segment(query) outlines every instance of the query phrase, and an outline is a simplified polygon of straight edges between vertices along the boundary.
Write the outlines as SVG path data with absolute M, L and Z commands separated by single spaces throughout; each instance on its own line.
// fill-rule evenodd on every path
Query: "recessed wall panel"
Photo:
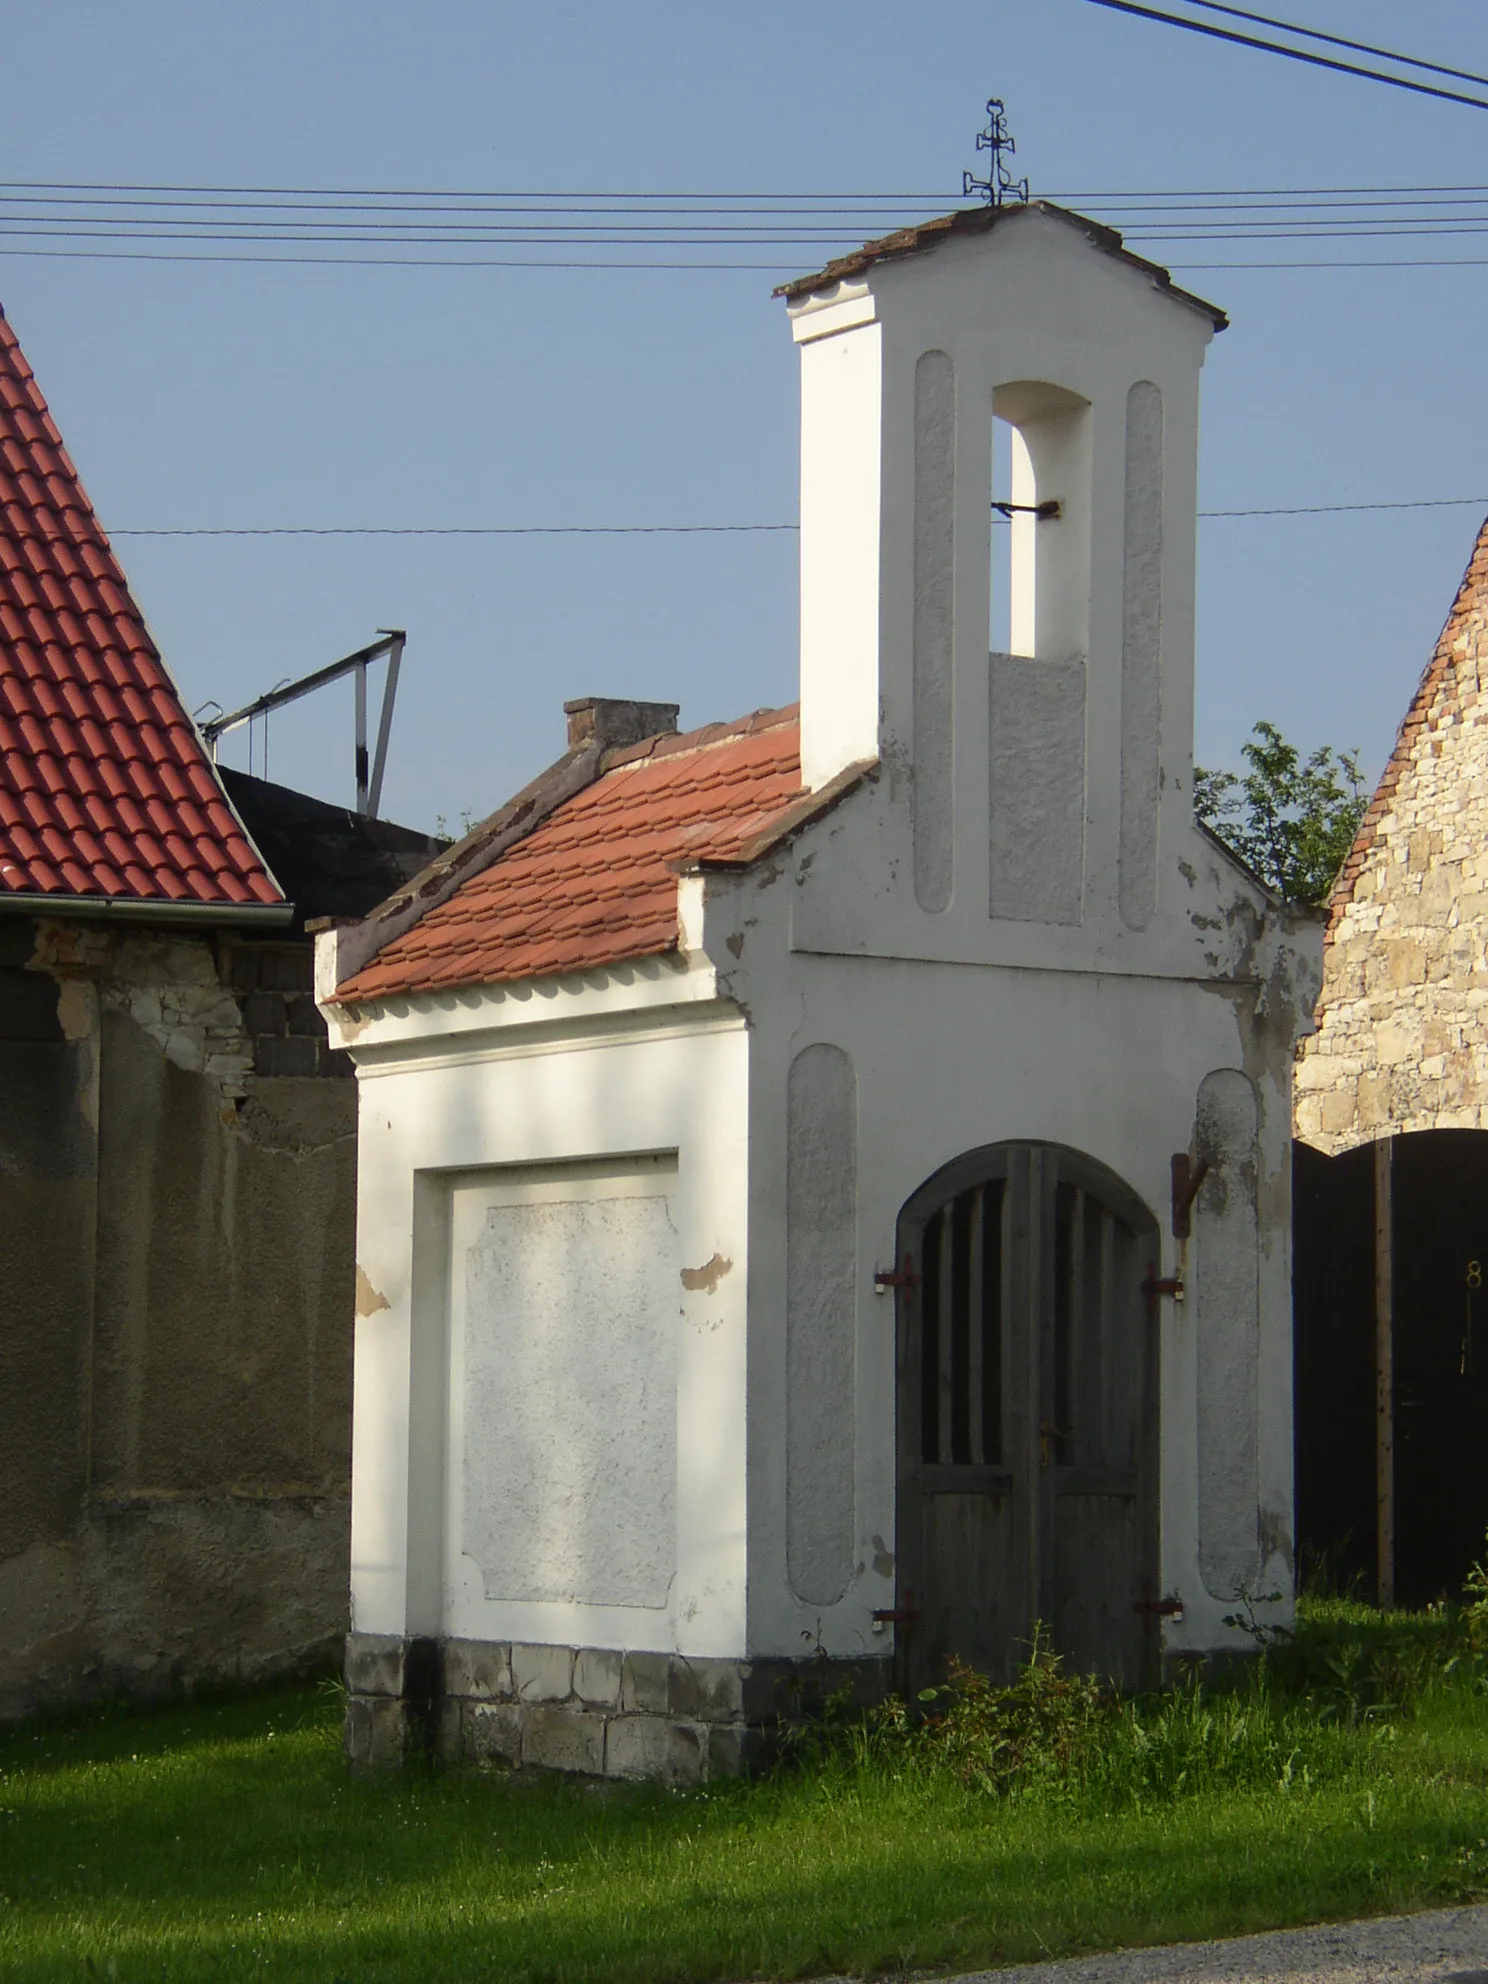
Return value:
M 677 1241 L 663 1174 L 644 1177 L 585 1177 L 572 1188 L 466 1187 L 456 1194 L 451 1302 L 454 1331 L 451 1414 L 459 1429 L 455 1548 L 479 1568 L 487 1598 L 660 1608 L 667 1604 L 676 1561 L 677 1341 L 680 1307 Z
M 857 1191 L 856 1075 L 850 1057 L 835 1045 L 820 1043 L 805 1047 L 793 1060 L 788 1077 L 786 1374 L 787 1378 L 787 1567 L 791 1590 L 806 1603 L 831 1604 L 843 1595 L 851 1578 L 854 1550 Z
M 1132 385 L 1127 400 L 1123 590 L 1119 900 L 1122 919 L 1132 929 L 1146 929 L 1156 909 L 1161 756 L 1162 528 L 1163 514 L 1163 404 L 1159 388 L 1147 380 Z
M 918 359 L 915 378 L 915 476 L 913 647 L 913 797 L 915 894 L 921 909 L 943 912 L 951 900 L 953 861 L 953 724 L 955 431 L 956 391 L 953 363 L 944 351 L 929 351 Z
M 1081 923 L 1085 860 L 1086 772 L 1085 720 L 1086 674 L 1083 659 L 1052 661 L 995 654 L 990 659 L 990 913 L 995 917 L 1054 924 Z

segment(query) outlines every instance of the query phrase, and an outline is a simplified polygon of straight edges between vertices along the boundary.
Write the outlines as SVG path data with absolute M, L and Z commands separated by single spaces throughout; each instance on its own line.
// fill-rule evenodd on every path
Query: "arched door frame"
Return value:
M 1157 1636 L 1150 1605 L 1158 1582 L 1158 1369 L 1156 1316 L 1142 1286 L 1158 1256 L 1158 1222 L 1136 1191 L 1101 1161 L 1063 1144 L 1011 1138 L 969 1151 L 943 1165 L 905 1200 L 898 1221 L 897 1376 L 899 1680 L 913 1691 L 944 1677 L 936 1668 L 950 1655 L 993 1672 L 1010 1672 L 1039 1619 L 1075 1660 L 1133 1686 L 1155 1679 Z

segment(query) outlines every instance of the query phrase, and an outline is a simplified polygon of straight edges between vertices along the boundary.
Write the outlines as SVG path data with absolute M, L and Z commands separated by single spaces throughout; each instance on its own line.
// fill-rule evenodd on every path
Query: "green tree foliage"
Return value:
M 1304 760 L 1274 725 L 1261 720 L 1241 750 L 1248 769 L 1242 774 L 1195 769 L 1194 802 L 1196 817 L 1233 849 L 1265 882 L 1288 902 L 1317 906 L 1325 902 L 1351 846 L 1367 803 L 1356 753 L 1321 747 Z

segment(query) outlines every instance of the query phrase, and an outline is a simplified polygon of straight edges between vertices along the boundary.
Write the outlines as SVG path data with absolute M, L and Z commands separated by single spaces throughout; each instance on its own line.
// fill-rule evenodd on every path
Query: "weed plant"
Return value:
M 824 1721 L 796 1735 L 787 1748 L 787 1766 L 898 1781 L 951 1781 L 973 1793 L 1018 1801 L 1051 1801 L 1107 1814 L 1223 1792 L 1276 1793 L 1388 1774 L 1401 1727 L 1436 1704 L 1470 1712 L 1488 1701 L 1488 1574 L 1476 1570 L 1464 1606 L 1382 1619 L 1369 1607 L 1341 1600 L 1311 1601 L 1295 1636 L 1257 1627 L 1255 1657 L 1225 1678 L 1207 1682 L 1196 1668 L 1168 1691 L 1129 1698 L 1111 1692 L 1092 1676 L 1069 1673 L 1041 1627 L 1012 1683 L 1001 1685 L 955 1661 L 945 1685 L 925 1690 L 914 1704 L 894 1696 L 863 1716 L 849 1717 L 841 1700 L 831 1703 Z

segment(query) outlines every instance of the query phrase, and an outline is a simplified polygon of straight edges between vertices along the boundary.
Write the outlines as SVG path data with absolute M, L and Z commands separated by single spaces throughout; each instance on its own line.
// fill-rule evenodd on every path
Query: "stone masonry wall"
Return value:
M 581 1774 L 688 1784 L 752 1774 L 768 1763 L 780 1726 L 820 1713 L 830 1696 L 862 1709 L 883 1698 L 889 1683 L 888 1660 L 736 1660 L 539 1644 L 420 1639 L 352 1633 L 346 1642 L 347 1713 L 345 1735 L 348 1762 L 359 1772 L 394 1767 L 420 1748 L 454 1764 L 552 1769 Z
M 1488 1127 L 1488 661 L 1488 528 L 1485 524 L 1458 596 L 1332 898 L 1315 1034 L 1303 1041 L 1296 1072 L 1295 1128 L 1298 1138 L 1332 1155 L 1386 1133 Z

